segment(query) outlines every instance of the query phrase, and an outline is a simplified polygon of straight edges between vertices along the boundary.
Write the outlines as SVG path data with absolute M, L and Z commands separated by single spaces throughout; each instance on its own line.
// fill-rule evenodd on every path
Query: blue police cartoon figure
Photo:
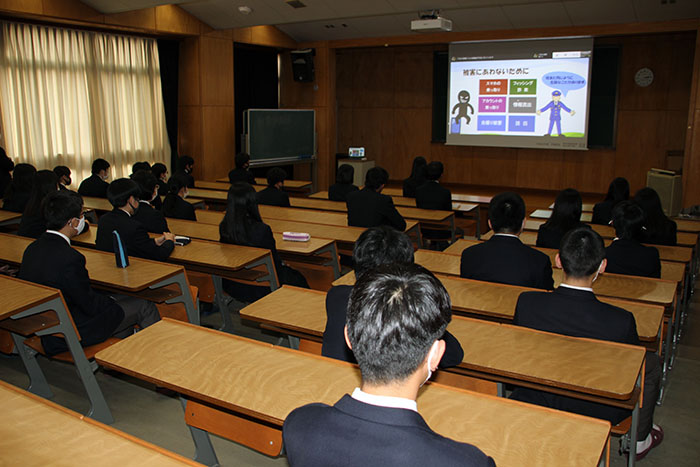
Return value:
M 564 136 L 561 130 L 561 110 L 569 112 L 571 116 L 575 115 L 575 111 L 567 107 L 561 100 L 561 91 L 557 90 L 552 92 L 552 100 L 544 107 L 535 113 L 539 116 L 543 112 L 550 110 L 550 119 L 548 131 L 544 136 L 550 136 L 552 131 L 553 125 L 556 124 L 558 135 L 562 137 Z
M 458 103 L 453 108 L 451 114 L 453 115 L 458 112 L 456 116 L 452 118 L 452 124 L 451 133 L 460 133 L 461 120 L 463 117 L 466 121 L 467 126 L 471 119 L 468 114 L 469 113 L 474 114 L 474 107 L 469 103 L 470 99 L 469 91 L 463 90 L 458 93 Z

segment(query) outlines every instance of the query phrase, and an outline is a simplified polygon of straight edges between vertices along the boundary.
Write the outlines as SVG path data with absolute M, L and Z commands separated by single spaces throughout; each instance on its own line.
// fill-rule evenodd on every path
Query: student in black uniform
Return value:
M 196 221 L 196 216 L 194 206 L 185 200 L 188 195 L 187 179 L 181 174 L 175 174 L 172 175 L 168 183 L 168 192 L 163 202 L 163 214 L 167 217 L 186 220 Z
M 362 275 L 375 269 L 381 265 L 395 263 L 414 263 L 413 245 L 408 235 L 387 226 L 380 226 L 368 229 L 360 235 L 353 248 L 353 259 L 355 276 L 358 280 Z M 328 357 L 351 362 L 356 362 L 355 357 L 345 341 L 344 334 L 348 304 L 353 287 L 349 285 L 338 285 L 331 288 L 328 292 L 326 298 L 326 305 L 327 321 L 323 336 L 322 355 Z M 442 368 L 455 366 L 462 362 L 464 353 L 458 341 L 448 331 L 440 339 L 445 341 L 446 347 L 445 353 L 438 365 Z
M 346 201 L 347 194 L 358 190 L 358 187 L 353 184 L 354 176 L 354 168 L 349 164 L 343 164 L 338 167 L 336 175 L 336 183 L 329 187 L 329 200 L 336 201 Z
M 629 181 L 622 177 L 618 177 L 611 182 L 606 196 L 603 202 L 598 203 L 594 206 L 592 218 L 592 223 L 596 224 L 607 225 L 609 224 L 612 218 L 612 210 L 616 204 L 629 199 L 630 189 Z
M 168 171 L 166 166 L 162 163 L 156 163 L 152 165 L 151 170 L 157 181 L 158 187 L 158 192 L 159 196 L 165 196 L 167 193 L 167 189 Z
M 37 171 L 33 165 L 21 163 L 14 166 L 13 178 L 3 197 L 3 209 L 6 210 L 21 213 L 24 211 L 31 195 L 34 177 Z
M 58 178 L 52 170 L 39 170 L 34 177 L 31 195 L 22 216 L 18 231 L 18 235 L 33 238 L 39 238 L 46 230 L 46 224 L 41 207 L 42 202 L 47 195 L 58 190 Z
M 504 192 L 493 197 L 490 203 L 488 224 L 495 233 L 488 241 L 467 248 L 462 251 L 460 273 L 461 277 L 477 280 L 551 290 L 554 285 L 551 262 L 547 255 L 520 242 L 519 236 L 523 229 L 525 214 L 525 204 L 521 196 L 512 192 Z
M 109 183 L 106 181 L 108 177 L 110 166 L 109 162 L 101 158 L 98 158 L 93 161 L 91 170 L 93 175 L 82 181 L 78 189 L 79 194 L 84 197 L 92 197 L 107 198 L 106 194 Z
M 281 260 L 277 251 L 274 237 L 269 226 L 263 222 L 259 213 L 256 192 L 248 183 L 239 182 L 231 185 L 228 194 L 228 203 L 226 213 L 219 227 L 221 242 L 267 249 L 271 251 L 278 277 L 281 284 L 291 285 L 308 288 L 308 283 L 300 272 L 284 264 Z M 247 302 L 252 302 L 270 293 L 269 287 L 261 286 L 255 286 L 224 280 L 224 288 L 231 295 L 240 301 Z
M 677 226 L 676 222 L 668 218 L 663 211 L 660 199 L 657 192 L 652 188 L 646 187 L 639 190 L 635 195 L 633 200 L 643 209 L 646 217 L 645 227 L 640 240 L 644 243 L 675 246 L 677 243 Z
M 158 199 L 158 187 L 155 176 L 148 170 L 141 170 L 132 175 L 132 180 L 138 184 L 140 192 L 138 196 L 139 200 L 139 207 L 134 214 L 134 218 L 143 224 L 148 232 L 157 233 L 170 232 L 164 214 L 151 204 L 153 200 Z
M 53 171 L 56 175 L 58 177 L 59 187 L 60 190 L 67 190 L 67 187 L 71 185 L 72 181 L 71 176 L 71 170 L 67 166 L 63 166 L 59 165 L 59 166 L 54 167 Z
M 91 287 L 85 257 L 71 246 L 71 239 L 81 231 L 85 221 L 82 211 L 83 203 L 80 195 L 70 190 L 57 191 L 47 195 L 43 204 L 43 212 L 48 230 L 44 233 L 25 250 L 19 272 L 19 278 L 59 289 L 61 292 L 81 338 L 81 345 L 86 346 L 95 345 L 111 337 L 125 338 L 134 333 L 134 325 L 144 328 L 158 321 L 160 317 L 154 304 L 145 300 L 130 296 L 96 291 Z M 43 348 L 50 356 L 67 350 L 67 346 L 62 338 L 51 335 L 41 337 Z
M 575 337 L 596 339 L 623 343 L 640 346 L 634 314 L 598 300 L 592 290 L 592 285 L 598 275 L 606 270 L 606 263 L 604 245 L 600 236 L 590 229 L 578 228 L 567 233 L 563 239 L 559 253 L 556 258 L 557 266 L 562 267 L 564 275 L 561 285 L 551 293 L 541 292 L 525 292 L 520 295 L 516 307 L 513 324 Z M 636 459 L 640 460 L 663 439 L 663 430 L 652 422 L 660 387 L 661 371 L 658 356 L 652 352 L 647 352 L 644 379 L 643 403 L 639 413 L 638 440 L 636 448 Z M 608 420 L 614 425 L 630 415 L 629 411 L 609 406 L 525 388 L 517 388 L 511 395 L 512 399 Z M 620 203 L 614 210 L 623 209 Z
M 607 272 L 646 277 L 660 278 L 661 268 L 659 253 L 655 247 L 642 245 L 639 241 L 643 234 L 643 228 L 645 221 L 645 215 L 641 208 L 632 201 L 623 201 L 613 208 L 613 225 L 615 229 L 617 238 L 606 248 Z
M 451 191 L 439 184 L 439 180 L 443 173 L 444 169 L 442 162 L 434 161 L 428 164 L 425 170 L 426 180 L 424 183 L 417 187 L 415 196 L 416 200 L 416 204 L 417 208 L 452 211 Z
M 243 182 L 253 185 L 255 184 L 255 176 L 249 171 L 250 157 L 247 153 L 237 153 L 234 159 L 235 168 L 230 171 L 228 175 L 230 183 Z
M 392 197 L 380 194 L 388 180 L 388 172 L 380 167 L 373 167 L 367 171 L 364 189 L 347 194 L 347 213 L 349 226 L 364 227 L 372 227 L 380 225 L 389 225 L 400 231 L 406 230 L 406 222 L 394 206 Z
M 539 227 L 536 243 L 536 247 L 558 249 L 562 238 L 569 231 L 575 228 L 588 226 L 580 221 L 582 210 L 582 200 L 578 191 L 571 188 L 563 190 L 557 195 L 552 213 L 549 219 Z
M 133 175 L 139 171 L 144 170 L 150 171 L 151 169 L 151 165 L 146 161 L 139 161 L 141 162 L 137 162 L 132 165 L 132 172 L 129 178 L 133 178 Z
M 194 160 L 191 156 L 183 155 L 178 158 L 177 170 L 172 174 L 181 176 L 186 182 L 186 186 L 190 188 L 194 188 L 194 178 L 192 174 L 194 165 Z
M 427 166 L 427 162 L 425 158 L 420 156 L 414 158 L 412 167 L 412 171 L 409 177 L 403 181 L 403 197 L 416 198 L 416 189 L 426 181 L 425 172 Z
M 287 175 L 283 169 L 278 167 L 274 167 L 269 169 L 266 175 L 268 184 L 268 187 L 257 193 L 258 201 L 259 204 L 283 207 L 290 207 L 289 195 L 283 191 L 283 185 Z
M 129 256 L 133 256 L 160 261 L 165 261 L 170 255 L 174 248 L 174 235 L 165 231 L 162 236 L 155 238 L 150 238 L 146 229 L 141 223 L 133 217 L 139 206 L 138 197 L 141 191 L 136 183 L 132 179 L 122 178 L 110 183 L 107 194 L 110 203 L 114 207 L 113 211 L 102 215 L 99 219 L 96 240 L 96 247 L 101 250 L 113 252 L 113 230 L 118 232 Z
M 12 180 L 12 176 L 11 173 L 14 169 L 14 163 L 11 158 L 8 157 L 4 149 L 5 148 L 0 147 L 0 197 L 3 197 Z

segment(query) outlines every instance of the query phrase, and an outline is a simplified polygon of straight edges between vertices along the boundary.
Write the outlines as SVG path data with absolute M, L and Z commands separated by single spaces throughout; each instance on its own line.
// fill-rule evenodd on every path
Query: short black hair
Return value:
M 145 161 L 140 161 L 142 162 L 137 162 L 132 165 L 132 175 L 142 170 L 150 170 L 151 168 L 150 164 L 149 163 Z
M 107 197 L 111 205 L 116 208 L 124 207 L 127 203 L 130 197 L 133 196 L 138 199 L 141 191 L 137 183 L 131 179 L 125 178 L 121 178 L 111 182 L 107 189 Z
M 70 190 L 60 190 L 47 194 L 42 203 L 42 210 L 47 229 L 52 230 L 59 230 L 65 226 L 71 219 L 81 217 L 83 206 L 83 198 L 77 193 Z
M 137 197 L 140 200 L 150 201 L 152 199 L 155 188 L 157 186 L 157 182 L 156 178 L 150 170 L 139 170 L 133 174 L 131 178 L 139 186 L 139 193 Z
M 267 181 L 269 186 L 273 186 L 280 182 L 283 182 L 287 178 L 287 174 L 285 170 L 279 167 L 273 167 L 267 171 L 266 175 Z
M 443 173 L 444 169 L 443 163 L 438 161 L 432 161 L 427 165 L 426 170 L 426 178 L 429 180 L 439 180 Z
M 98 158 L 93 161 L 91 169 L 91 173 L 93 174 L 97 174 L 101 171 L 104 170 L 108 170 L 111 166 L 109 162 L 104 159 L 100 158 Z
M 431 272 L 419 265 L 408 263 L 395 263 L 381 266 L 362 275 L 355 284 L 351 293 L 347 313 L 347 330 L 352 349 L 361 370 L 363 382 L 383 384 L 404 380 L 416 371 L 424 361 L 433 343 L 442 336 L 451 319 L 451 304 L 449 295 L 443 285 Z
M 616 177 L 610 184 L 605 199 L 607 201 L 613 201 L 614 204 L 628 199 L 630 194 L 630 187 L 629 183 L 627 179 L 623 177 Z
M 358 277 L 366 272 L 383 264 L 398 262 L 403 262 L 412 263 L 414 260 L 414 251 L 412 242 L 408 235 L 389 226 L 383 225 L 370 228 L 364 231 L 355 242 L 353 250 L 353 259 L 355 274 Z
M 365 187 L 376 191 L 380 186 L 385 185 L 388 181 L 388 172 L 384 168 L 380 167 L 373 167 L 367 171 L 365 178 Z
M 507 233 L 514 234 L 519 232 L 522 226 L 522 223 L 525 217 L 525 202 L 519 194 L 512 192 L 503 192 L 493 197 L 489 205 L 489 219 L 494 232 L 499 233 Z
M 591 229 L 584 226 L 572 230 L 566 233 L 562 240 L 559 254 L 563 269 L 566 274 L 574 278 L 584 278 L 593 275 L 598 269 L 602 261 L 605 257 L 605 249 L 603 241 L 600 235 Z
M 157 179 L 161 177 L 161 175 L 162 175 L 168 171 L 167 167 L 162 163 L 156 163 L 151 166 L 151 170 L 153 174 Z
M 194 160 L 191 156 L 185 155 L 178 157 L 178 169 L 182 171 L 183 171 L 188 167 L 186 166 L 194 165 Z
M 352 165 L 348 164 L 342 164 L 337 168 L 336 179 L 336 183 L 341 184 L 352 184 L 354 177 L 354 169 Z
M 249 162 L 250 158 L 249 154 L 248 154 L 244 152 L 239 152 L 241 153 L 236 154 L 234 159 L 235 167 L 238 168 L 243 168 L 244 165 L 248 162 Z
M 71 177 L 71 170 L 66 166 L 60 165 L 53 168 L 54 175 L 55 174 L 59 179 L 63 176 Z
M 632 240 L 639 240 L 641 233 L 646 221 L 646 216 L 642 207 L 633 201 L 622 201 L 613 208 L 612 215 L 612 220 L 615 230 L 617 238 Z

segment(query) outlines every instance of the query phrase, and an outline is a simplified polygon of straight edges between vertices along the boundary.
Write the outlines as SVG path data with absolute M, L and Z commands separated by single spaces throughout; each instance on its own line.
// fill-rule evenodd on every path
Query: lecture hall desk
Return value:
M 284 188 L 289 191 L 306 192 L 312 187 L 312 182 L 303 180 L 284 180 Z M 216 180 L 216 182 L 203 182 L 195 181 L 195 185 L 201 184 L 202 188 L 206 188 L 206 184 L 218 183 L 226 185 L 225 191 L 230 187 L 230 183 L 228 177 L 221 177 Z M 268 185 L 266 178 L 258 177 L 255 180 L 255 184 L 264 188 Z
M 11 225 L 9 224 L 19 223 L 23 214 L 10 211 L 0 210 L 0 226 Z
M 80 337 L 60 292 L 56 289 L 5 276 L 0 275 L 0 291 L 2 298 L 0 302 L 0 328 L 10 332 L 16 349 L 24 365 L 30 380 L 29 389 L 36 395 L 50 399 L 53 394 L 37 361 L 35 352 L 29 350 L 24 344 L 25 337 L 55 333 L 64 334 L 72 358 L 79 376 L 88 396 L 90 403 L 89 416 L 106 423 L 113 423 L 113 418 L 80 343 Z
M 1 460 L 4 465 L 92 465 L 121 467 L 130 465 L 149 466 L 200 466 L 198 463 L 86 417 L 6 383 L 0 381 L 0 410 L 3 414 L 3 422 L 0 426 L 0 446 Z
M 360 384 L 359 370 L 353 365 L 169 320 L 164 320 L 98 353 L 96 358 L 101 365 L 176 391 L 189 400 L 186 410 L 186 423 L 211 431 L 214 424 L 198 417 L 200 404 L 191 401 L 206 401 L 207 405 L 247 417 L 245 428 L 227 430 L 225 437 L 242 443 L 257 444 L 245 438 L 257 430 L 264 430 L 268 437 L 253 447 L 275 457 L 281 453 L 281 427 L 286 416 L 296 407 L 314 402 L 332 404 Z M 453 439 L 473 443 L 495 459 L 498 466 L 598 465 L 608 461 L 610 423 L 429 383 L 421 391 L 417 400 L 420 412 L 432 429 Z M 197 450 L 200 461 L 210 465 L 218 461 L 205 432 L 198 431 Z M 218 411 L 207 410 L 210 420 L 223 415 Z M 226 355 L 226 359 L 214 359 L 211 355 Z M 250 423 L 267 425 L 257 428 Z
M 114 254 L 79 247 L 75 249 L 86 257 L 86 267 L 89 273 L 92 285 L 98 288 L 129 295 L 134 295 L 151 300 L 158 301 L 166 300 L 170 303 L 180 302 L 185 305 L 189 321 L 195 324 L 199 324 L 199 315 L 194 303 L 184 269 L 179 266 L 137 258 L 130 258 L 130 265 L 126 268 L 117 268 Z M 27 246 L 32 243 L 34 239 L 0 233 L 0 260 L 19 266 L 21 262 L 23 253 Z M 178 286 L 179 292 L 173 292 L 171 288 L 165 287 L 174 284 Z

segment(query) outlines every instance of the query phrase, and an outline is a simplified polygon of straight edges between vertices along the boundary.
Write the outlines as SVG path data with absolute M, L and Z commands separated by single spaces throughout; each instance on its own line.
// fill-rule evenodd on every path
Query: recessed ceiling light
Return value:
M 238 9 L 239 12 L 244 15 L 249 15 L 252 11 L 253 10 L 249 7 L 244 5 L 245 6 L 239 6 Z

